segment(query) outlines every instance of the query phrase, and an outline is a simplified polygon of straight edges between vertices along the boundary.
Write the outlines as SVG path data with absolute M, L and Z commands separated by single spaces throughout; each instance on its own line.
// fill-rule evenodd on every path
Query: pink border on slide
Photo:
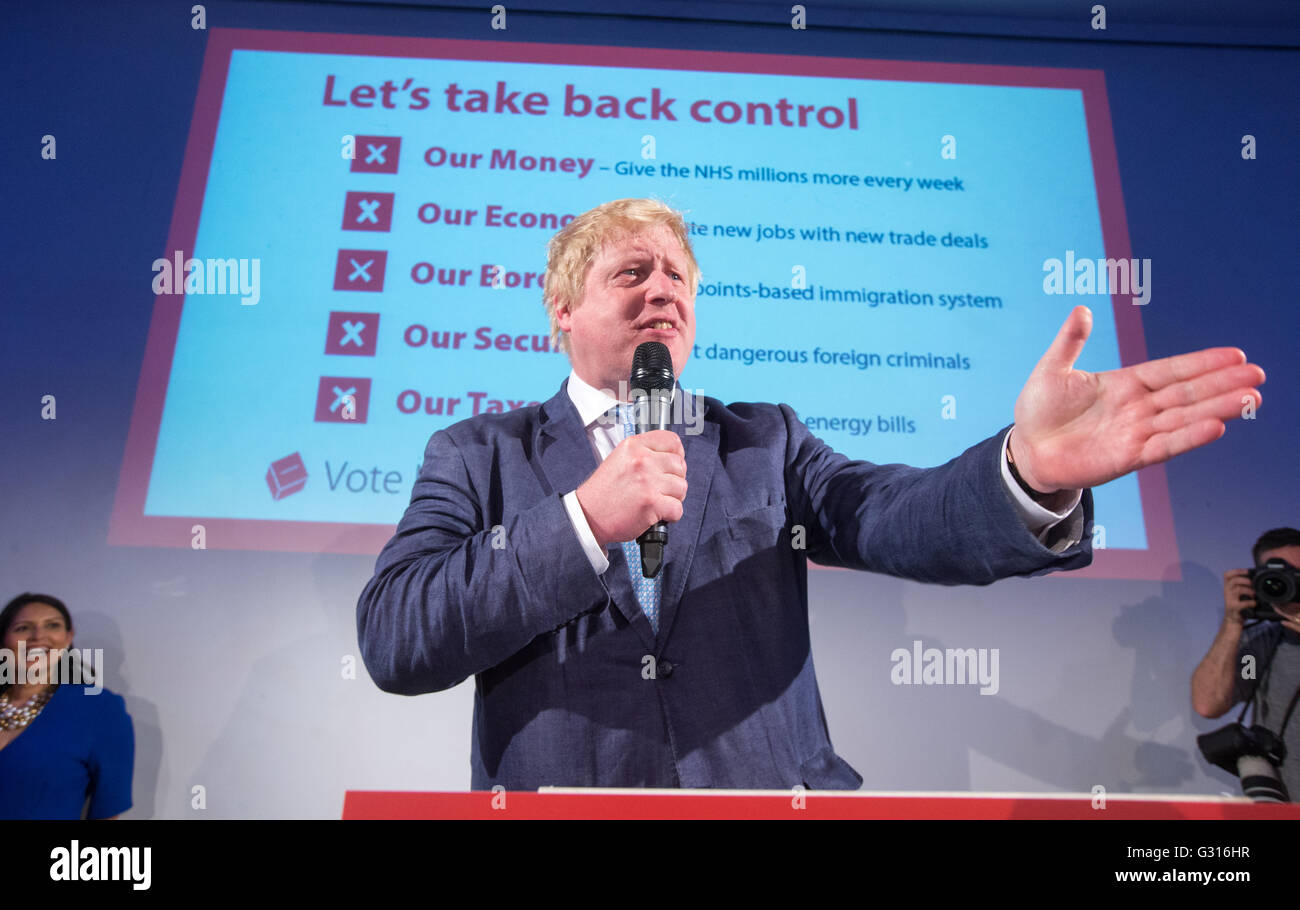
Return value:
M 232 51 L 238 49 L 413 58 L 429 58 L 726 72 L 1075 89 L 1082 91 L 1106 256 L 1129 259 L 1131 252 L 1103 72 L 1088 70 L 694 51 L 625 47 L 542 44 L 212 28 L 210 32 L 164 258 L 176 250 L 193 250 Z M 396 529 L 394 525 L 209 518 L 154 517 L 143 514 L 184 298 L 172 295 L 156 297 L 109 533 L 111 545 L 189 547 L 194 523 L 205 525 L 207 547 L 224 549 L 376 554 Z M 1167 480 L 1162 465 L 1138 472 L 1148 543 L 1147 550 L 1097 550 L 1093 565 L 1061 577 L 1177 579 L 1179 572 Z M 1147 359 L 1142 327 L 1136 307 L 1118 297 L 1112 298 L 1121 362 L 1128 365 Z

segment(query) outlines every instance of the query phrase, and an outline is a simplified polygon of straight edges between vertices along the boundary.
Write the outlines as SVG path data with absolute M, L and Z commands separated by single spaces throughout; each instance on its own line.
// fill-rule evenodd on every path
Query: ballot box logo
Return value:
M 266 475 L 266 481 L 273 499 L 278 501 L 303 489 L 307 480 L 307 472 L 300 453 L 296 452 L 271 463 Z
M 370 378 L 324 376 L 319 379 L 315 416 L 316 422 L 352 423 L 363 424 L 367 422 L 371 385 Z
M 356 154 L 351 160 L 350 173 L 376 173 L 397 174 L 401 140 L 398 136 L 356 135 Z
M 338 252 L 333 290 L 382 292 L 384 285 L 387 251 L 342 249 Z
M 391 230 L 395 193 L 358 192 L 346 192 L 342 230 L 386 232 Z
M 376 356 L 377 337 L 380 314 L 371 312 L 332 311 L 329 315 L 326 344 L 324 354 L 332 355 Z

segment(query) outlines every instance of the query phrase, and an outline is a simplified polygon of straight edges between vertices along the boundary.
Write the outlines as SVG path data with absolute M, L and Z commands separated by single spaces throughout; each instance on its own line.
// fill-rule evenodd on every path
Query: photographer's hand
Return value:
M 1253 582 L 1251 578 L 1249 569 L 1233 569 L 1224 573 L 1225 624 L 1234 624 L 1240 627 L 1244 622 L 1242 611 L 1255 608 L 1257 604 L 1254 594 Z

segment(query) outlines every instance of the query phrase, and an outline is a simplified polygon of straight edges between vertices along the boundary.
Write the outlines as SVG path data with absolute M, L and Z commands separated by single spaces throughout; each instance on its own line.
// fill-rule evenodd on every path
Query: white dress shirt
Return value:
M 602 421 L 598 419 L 621 402 L 606 392 L 595 388 L 570 371 L 567 391 L 586 429 L 588 439 L 599 461 L 603 461 L 626 436 L 621 423 Z M 1009 429 L 1002 442 L 1001 475 L 1017 512 L 1029 530 L 1045 545 L 1052 529 L 1081 509 L 1082 491 L 1076 491 L 1070 506 L 1062 512 L 1051 511 L 1032 499 L 1010 473 L 1006 452 Z M 575 490 L 565 494 L 563 501 L 572 524 L 594 571 L 602 576 L 609 567 L 608 556 L 595 539 L 580 505 Z M 1077 543 L 1081 537 L 1082 521 L 1077 521 L 1079 531 L 1054 543 L 1051 548 L 1059 552 Z

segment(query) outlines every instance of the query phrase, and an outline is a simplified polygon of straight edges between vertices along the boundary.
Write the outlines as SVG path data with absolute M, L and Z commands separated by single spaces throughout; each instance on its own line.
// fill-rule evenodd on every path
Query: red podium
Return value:
M 896 792 L 579 789 L 547 788 L 540 791 L 408 792 L 346 791 L 343 819 L 877 819 L 1219 819 L 1300 819 L 1300 804 L 1258 804 L 1241 797 L 1104 794 L 913 793 Z

